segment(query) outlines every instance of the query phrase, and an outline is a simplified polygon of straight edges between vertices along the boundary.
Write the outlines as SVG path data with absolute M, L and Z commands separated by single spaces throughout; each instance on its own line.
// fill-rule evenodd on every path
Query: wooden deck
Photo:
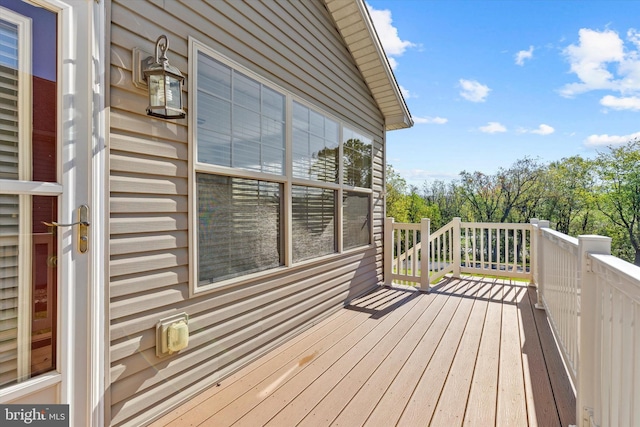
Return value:
M 365 296 L 201 394 L 154 423 L 153 426 L 329 426 L 457 426 L 567 426 L 575 423 L 575 398 L 544 314 L 533 307 L 535 292 L 523 283 L 492 279 L 465 278 L 443 282 L 427 295 L 408 288 L 380 288 Z

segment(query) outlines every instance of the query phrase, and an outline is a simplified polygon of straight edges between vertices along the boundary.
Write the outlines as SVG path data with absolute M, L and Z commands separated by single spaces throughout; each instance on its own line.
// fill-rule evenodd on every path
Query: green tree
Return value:
M 439 221 L 432 220 L 432 228 L 436 229 L 443 226 L 455 217 L 464 217 L 465 200 L 462 196 L 458 183 L 454 181 L 447 183 L 440 180 L 436 180 L 429 184 L 425 182 L 422 188 L 424 198 L 428 204 L 436 207 L 439 215 Z
M 406 180 L 396 173 L 391 165 L 387 165 L 386 172 L 386 216 L 394 218 L 396 222 L 408 222 L 409 214 L 408 202 L 406 194 L 407 190 L 407 185 Z
M 619 147 L 610 147 L 609 151 L 599 153 L 596 160 L 599 183 L 599 194 L 597 198 L 598 207 L 609 219 L 612 223 L 626 234 L 626 240 L 633 250 L 633 264 L 640 266 L 640 140 L 633 140 Z
M 460 173 L 461 181 L 460 187 L 461 193 L 466 200 L 469 208 L 470 220 L 484 222 L 527 222 L 536 215 L 543 196 L 542 186 L 544 168 L 535 160 L 527 158 L 516 161 L 509 169 L 501 169 L 494 175 L 487 175 L 481 172 L 470 173 L 465 171 Z
M 417 192 L 417 188 L 412 187 L 410 193 L 407 197 L 408 203 L 408 221 L 412 223 L 419 223 L 424 218 L 429 218 L 431 221 L 431 230 L 437 230 L 440 226 L 441 221 L 440 217 L 440 213 L 437 205 L 430 204 Z
M 594 189 L 593 162 L 578 156 L 574 156 L 550 163 L 546 172 L 545 199 L 541 217 L 547 219 L 556 224 L 556 230 L 566 234 L 584 234 L 588 232 L 593 218 L 594 196 Z

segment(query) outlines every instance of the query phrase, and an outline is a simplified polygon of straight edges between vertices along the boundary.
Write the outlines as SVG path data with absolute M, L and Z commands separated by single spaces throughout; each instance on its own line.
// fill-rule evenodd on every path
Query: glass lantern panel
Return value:
M 149 75 L 149 96 L 150 106 L 153 107 L 164 106 L 165 102 L 165 80 L 163 75 Z
M 181 83 L 179 79 L 174 78 L 170 76 L 166 76 L 167 99 L 167 107 L 179 110 L 182 108 L 181 103 Z

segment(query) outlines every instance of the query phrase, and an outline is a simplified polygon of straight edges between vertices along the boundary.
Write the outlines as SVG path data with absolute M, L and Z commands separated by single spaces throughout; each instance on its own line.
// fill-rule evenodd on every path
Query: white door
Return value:
M 95 11 L 95 2 L 87 0 L 0 0 L 0 403 L 44 404 L 69 403 L 72 425 L 96 425 L 90 414 L 96 410 L 94 386 L 102 376 L 93 362 L 97 338 L 93 332 L 103 310 L 93 313 L 96 285 L 92 241 L 95 237 L 93 207 L 96 195 L 91 174 L 95 159 L 95 103 L 92 82 L 96 58 L 92 42 L 95 38 L 90 19 Z

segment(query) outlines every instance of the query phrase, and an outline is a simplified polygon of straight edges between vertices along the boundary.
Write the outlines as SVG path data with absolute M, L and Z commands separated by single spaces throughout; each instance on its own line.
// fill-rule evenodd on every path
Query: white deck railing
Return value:
M 448 273 L 452 273 L 456 277 L 463 273 L 532 279 L 531 256 L 531 224 L 485 223 L 461 222 L 460 218 L 455 218 L 449 223 L 431 235 L 429 219 L 425 219 L 419 224 L 394 223 L 393 218 L 387 218 L 385 225 L 385 283 L 390 284 L 394 281 L 404 281 L 420 283 L 421 289 L 429 291 L 430 283 L 435 283 Z M 424 237 L 430 242 L 424 257 L 422 255 Z M 421 271 L 428 271 L 428 275 L 423 275 Z
M 579 240 L 548 228 L 548 223 L 542 223 L 543 227 L 538 227 L 534 236 L 536 251 L 536 271 L 534 275 L 534 282 L 539 284 L 538 301 L 537 308 L 546 308 L 549 321 L 558 341 L 563 358 L 571 377 L 572 383 L 576 384 L 579 343 L 578 330 L 578 315 L 580 311 L 579 284 L 579 267 L 578 263 L 579 245 Z
M 430 285 L 449 272 L 456 278 L 463 273 L 530 279 L 532 285 L 537 286 L 538 302 L 535 307 L 545 310 L 570 376 L 576 389 L 577 424 L 583 427 L 640 426 L 640 268 L 610 255 L 611 239 L 603 236 L 581 236 L 577 239 L 550 229 L 548 221 L 531 220 L 531 224 L 466 223 L 457 218 L 431 235 L 427 218 L 419 224 L 399 224 L 388 218 L 385 223 L 385 285 L 398 280 L 419 283 L 422 290 L 429 291 Z M 429 242 L 424 253 L 422 244 L 425 240 Z
M 581 293 L 582 307 L 580 319 L 580 353 L 577 401 L 578 414 L 584 426 L 640 426 L 640 268 L 608 254 L 611 240 L 598 241 L 599 236 L 592 236 L 581 252 Z

